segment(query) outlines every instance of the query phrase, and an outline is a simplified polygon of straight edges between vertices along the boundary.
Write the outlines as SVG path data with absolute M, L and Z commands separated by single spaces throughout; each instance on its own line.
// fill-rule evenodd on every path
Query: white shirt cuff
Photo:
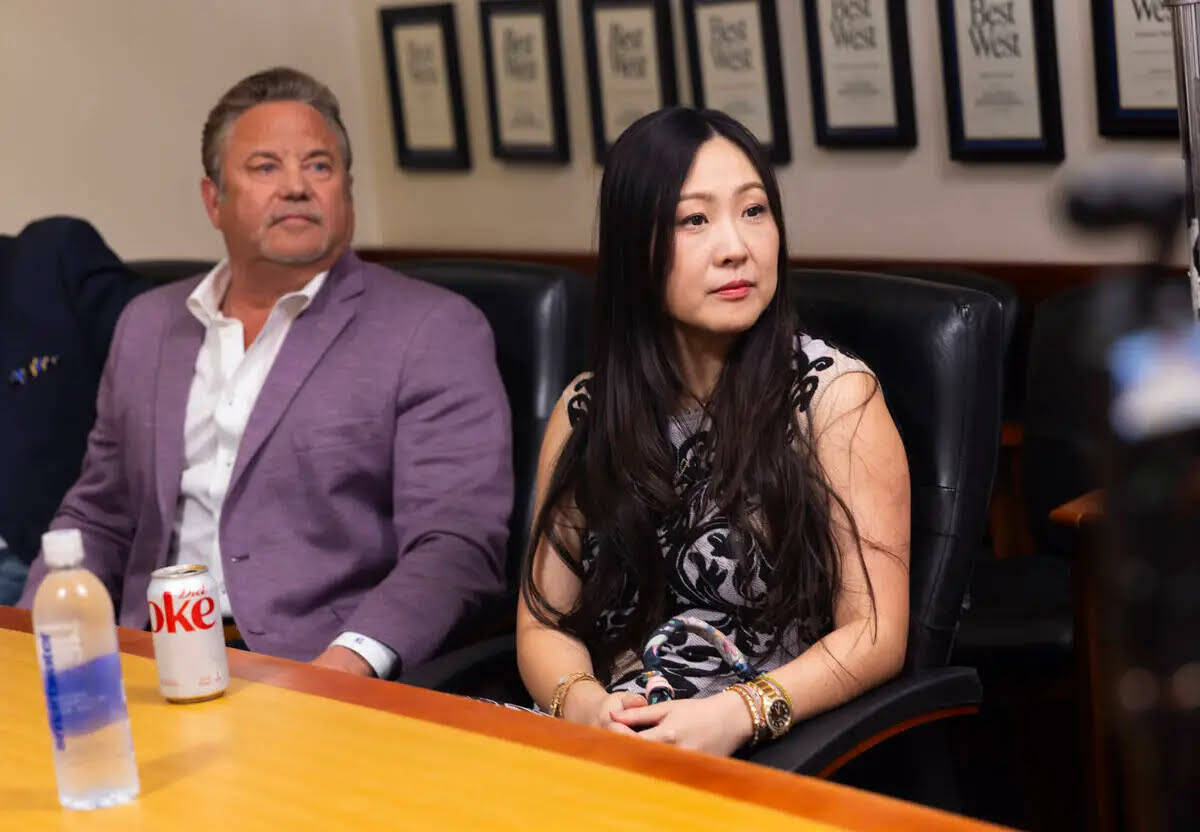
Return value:
M 380 642 L 361 634 L 354 632 L 344 632 L 333 641 L 331 646 L 340 646 L 348 648 L 362 657 L 373 669 L 377 677 L 384 679 L 389 677 L 397 662 L 398 656 L 393 650 Z

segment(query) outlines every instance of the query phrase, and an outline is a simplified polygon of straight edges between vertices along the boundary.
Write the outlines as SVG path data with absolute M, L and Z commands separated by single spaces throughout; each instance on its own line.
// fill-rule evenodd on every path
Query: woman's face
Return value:
M 750 160 L 731 140 L 715 136 L 701 145 L 684 182 L 676 212 L 672 258 L 665 289 L 667 311 L 677 326 L 703 334 L 735 335 L 750 329 L 774 296 L 777 286 L 779 234 L 762 181 Z

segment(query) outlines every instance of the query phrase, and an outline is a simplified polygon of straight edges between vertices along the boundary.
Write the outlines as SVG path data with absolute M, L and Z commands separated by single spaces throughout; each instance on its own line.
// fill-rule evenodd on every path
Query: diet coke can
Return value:
M 228 670 L 221 611 L 219 607 L 216 582 L 204 565 L 178 565 L 158 569 L 152 573 L 148 596 L 151 629 L 161 692 L 168 701 L 176 703 L 192 703 L 217 698 L 224 693 L 228 685 Z

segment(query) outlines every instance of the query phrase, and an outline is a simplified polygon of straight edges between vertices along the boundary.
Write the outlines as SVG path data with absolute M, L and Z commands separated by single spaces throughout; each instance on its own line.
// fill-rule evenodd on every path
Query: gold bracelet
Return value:
M 789 710 L 793 710 L 794 708 L 792 701 L 786 690 L 783 687 L 776 679 L 768 674 L 761 674 L 760 678 L 766 681 L 772 685 L 784 699 L 787 703 Z
M 747 683 L 750 688 L 756 692 L 762 705 L 765 728 L 771 739 L 777 739 L 787 732 L 791 727 L 792 721 L 792 711 L 789 699 L 782 693 L 778 683 L 763 676 L 759 676 Z
M 562 718 L 567 695 L 573 686 L 580 681 L 593 681 L 600 685 L 599 680 L 590 673 L 582 672 L 573 672 L 561 678 L 554 692 L 551 703 L 550 716 L 557 718 Z
M 756 702 L 757 698 L 750 687 L 744 683 L 737 683 L 727 688 L 727 690 L 734 692 L 742 699 L 750 715 L 752 723 L 752 734 L 749 745 L 752 747 L 758 743 L 763 730 L 764 721 Z

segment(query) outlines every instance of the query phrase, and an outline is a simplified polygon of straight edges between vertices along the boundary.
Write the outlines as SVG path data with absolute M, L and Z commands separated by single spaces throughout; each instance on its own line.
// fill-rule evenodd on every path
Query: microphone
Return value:
M 1091 230 L 1111 229 L 1123 226 L 1143 226 L 1173 236 L 1182 219 L 1185 204 L 1186 182 L 1183 170 L 1176 165 L 1169 170 L 1140 161 L 1110 158 L 1081 172 L 1069 180 L 1065 192 L 1065 208 L 1068 218 L 1078 227 Z

